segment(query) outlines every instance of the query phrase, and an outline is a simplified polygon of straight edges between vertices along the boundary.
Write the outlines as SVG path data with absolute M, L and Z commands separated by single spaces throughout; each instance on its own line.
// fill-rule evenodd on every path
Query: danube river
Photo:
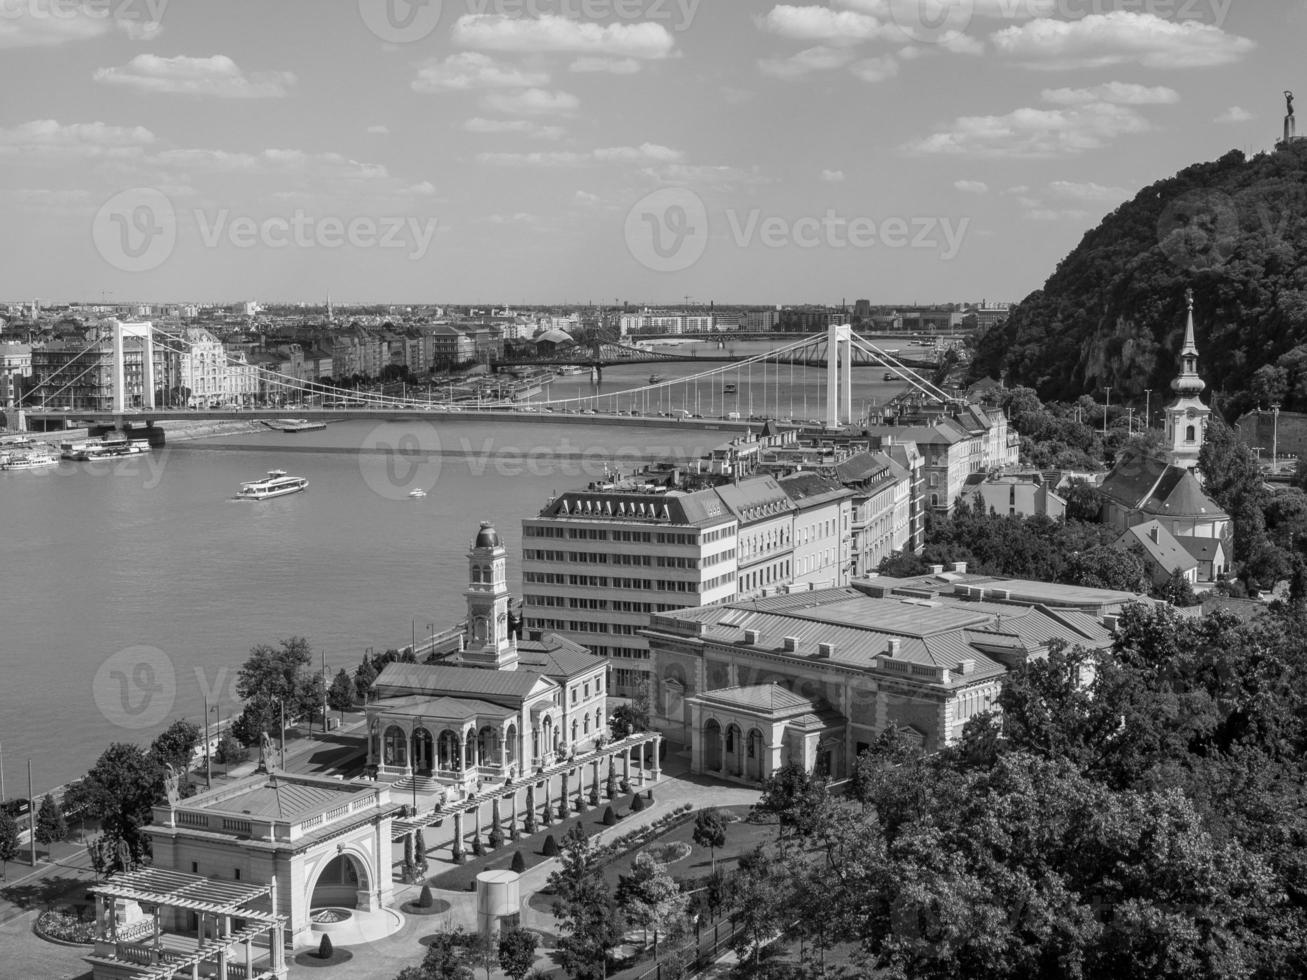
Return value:
M 462 620 L 467 548 L 481 520 L 495 521 L 516 563 L 523 517 L 537 513 L 552 494 L 600 480 L 613 463 L 625 473 L 643 461 L 694 459 L 733 434 L 683 425 L 647 428 L 534 422 L 512 427 L 442 416 L 430 423 L 340 424 L 313 434 L 250 433 L 172 445 L 151 455 L 105 463 L 64 463 L 52 470 L 0 473 L 0 598 L 5 612 L 0 633 L 0 736 L 8 796 L 26 795 L 24 763 L 33 760 L 37 792 L 81 775 L 108 742 L 146 741 L 178 716 L 201 723 L 205 696 L 227 716 L 235 707 L 235 673 L 252 645 L 304 635 L 334 670 L 356 664 L 366 648 L 397 647 Z M 259 503 L 231 500 L 239 485 L 276 467 L 311 481 L 307 493 Z M 892 388 L 861 370 L 855 391 L 859 400 L 883 399 Z M 637 368 L 607 372 L 604 390 L 640 382 Z M 586 380 L 569 377 L 558 382 L 581 390 Z M 519 594 L 519 566 L 512 564 L 513 588 Z

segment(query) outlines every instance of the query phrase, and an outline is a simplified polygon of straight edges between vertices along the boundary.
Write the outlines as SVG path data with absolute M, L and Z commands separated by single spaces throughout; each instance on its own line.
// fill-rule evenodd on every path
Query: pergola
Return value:
M 287 974 L 283 949 L 286 917 L 269 910 L 276 908 L 276 886 L 219 880 L 155 867 L 117 875 L 91 890 L 96 897 L 98 932 L 94 954 L 89 957 L 95 979 L 170 980 L 178 976 L 215 977 L 219 980 L 284 980 Z M 164 932 L 161 920 L 164 907 L 197 915 L 198 925 L 194 935 Z M 150 918 L 119 926 L 118 902 L 132 902 L 152 911 Z M 255 941 L 267 934 L 267 959 L 255 968 Z

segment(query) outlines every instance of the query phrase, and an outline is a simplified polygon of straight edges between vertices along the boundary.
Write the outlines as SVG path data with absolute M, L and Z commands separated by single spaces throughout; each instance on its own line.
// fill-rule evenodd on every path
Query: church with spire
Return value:
M 1187 323 L 1184 341 L 1180 356 L 1180 373 L 1170 385 L 1177 398 L 1165 409 L 1165 438 L 1167 449 L 1167 460 L 1170 464 L 1193 471 L 1197 466 L 1211 410 L 1202 401 L 1200 396 L 1207 386 L 1198 373 L 1198 349 L 1196 344 L 1194 318 L 1194 297 L 1191 289 L 1187 294 Z
M 1164 451 L 1159 457 L 1123 452 L 1097 491 L 1102 504 L 1101 521 L 1123 532 L 1118 545 L 1125 548 L 1141 547 L 1164 566 L 1159 571 L 1171 572 L 1168 563 L 1192 573 L 1197 582 L 1213 581 L 1227 570 L 1234 541 L 1231 518 L 1205 493 L 1196 471 L 1212 410 L 1199 397 L 1207 386 L 1199 374 L 1193 291 L 1187 294 L 1187 323 L 1179 360 L 1179 372 L 1171 386 L 1176 398 L 1165 408 Z

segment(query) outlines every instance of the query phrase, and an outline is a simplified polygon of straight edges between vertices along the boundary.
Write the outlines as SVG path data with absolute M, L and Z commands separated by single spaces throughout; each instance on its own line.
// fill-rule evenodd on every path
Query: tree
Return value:
M 630 875 L 620 875 L 616 891 L 616 901 L 630 922 L 643 928 L 647 940 L 648 933 L 652 928 L 656 947 L 659 934 L 685 917 L 688 898 L 668 873 L 665 867 L 644 851 L 636 856 Z
M 7 862 L 17 857 L 19 849 L 19 829 L 13 816 L 9 814 L 7 810 L 0 809 L 0 876 L 7 877 Z
M 178 719 L 155 738 L 150 747 L 150 755 L 162 766 L 172 765 L 178 774 L 189 782 L 189 775 L 196 748 L 201 743 L 202 733 L 198 726 L 185 719 Z
M 553 911 L 562 935 L 558 941 L 556 957 L 560 965 L 576 980 L 598 980 L 606 975 L 609 951 L 620 942 L 622 933 L 619 912 L 603 876 L 600 860 L 581 826 L 577 823 L 568 832 L 564 840 L 560 868 L 549 875 L 548 886 L 556 896 Z
M 225 731 L 217 743 L 214 754 L 214 761 L 221 765 L 237 765 L 248 760 L 249 750 L 243 746 Z
M 1067 583 L 1091 588 L 1130 592 L 1139 594 L 1147 591 L 1147 581 L 1144 563 L 1130 551 L 1105 545 L 1069 556 L 1062 579 Z
M 735 921 L 740 930 L 733 942 L 733 948 L 741 961 L 750 961 L 756 976 L 761 962 L 763 950 L 783 928 L 788 911 L 786 879 L 782 862 L 774 860 L 760 847 L 741 860 L 739 870 L 732 881 Z
M 514 853 L 510 867 L 510 870 L 516 873 L 521 874 L 526 871 L 526 866 L 525 859 L 521 851 L 517 849 Z
M 1072 480 L 1064 495 L 1066 502 L 1066 520 L 1093 523 L 1098 521 L 1102 506 L 1102 501 L 1095 486 L 1084 479 L 1077 478 Z
M 282 708 L 287 725 L 314 716 L 324 702 L 323 682 L 320 674 L 312 670 L 313 654 L 307 640 L 295 637 L 280 642 L 280 646 L 259 645 L 252 648 L 238 675 L 237 694 L 244 702 L 243 712 L 233 724 L 233 734 L 246 746 L 256 745 L 264 733 L 281 732 Z
M 468 955 L 471 963 L 484 971 L 486 980 L 491 980 L 492 973 L 499 966 L 498 945 L 493 936 L 487 935 L 477 932 L 469 936 Z
M 36 837 L 38 842 L 48 846 L 53 843 L 65 841 L 68 836 L 68 827 L 60 806 L 56 804 L 52 796 L 46 795 L 42 800 L 37 816 Z
M 642 681 L 629 702 L 617 707 L 610 716 L 609 725 L 613 738 L 619 740 L 649 729 L 652 709 L 652 699 L 649 681 Z
M 327 698 L 328 706 L 340 714 L 340 719 L 343 725 L 343 716 L 345 712 L 354 710 L 358 705 L 358 694 L 354 683 L 345 669 L 341 668 L 333 680 L 332 684 L 328 691 Z
M 142 828 L 151 822 L 153 805 L 164 796 L 164 771 L 156 759 L 138 746 L 126 743 L 115 743 L 105 750 L 85 778 L 71 785 L 64 795 L 64 806 L 70 812 L 81 811 L 87 821 L 98 821 L 116 856 L 118 842 L 125 843 L 131 862 L 139 863 L 148 856 L 148 842 Z
M 373 688 L 378 672 L 366 657 L 357 669 L 353 679 L 356 695 L 357 703 L 365 704 L 371 699 Z
M 726 824 L 720 812 L 715 808 L 708 808 L 699 812 L 696 816 L 692 840 L 698 846 L 710 849 L 713 871 L 716 872 L 715 849 L 724 846 L 726 842 Z
M 1200 604 L 1189 581 L 1184 576 L 1181 570 L 1177 568 L 1172 572 L 1167 582 L 1154 591 L 1157 597 L 1179 608 L 1189 607 Z
M 330 960 L 334 954 L 334 950 L 332 942 L 329 935 L 324 932 L 317 953 L 318 958 L 324 960 Z
M 460 927 L 450 932 L 443 932 L 431 937 L 421 968 L 423 980 L 474 980 L 474 973 L 466 961 L 466 952 L 470 944 L 468 936 Z
M 523 980 L 531 970 L 535 960 L 538 939 L 534 933 L 523 929 L 518 928 L 501 931 L 498 944 L 498 962 L 510 980 Z

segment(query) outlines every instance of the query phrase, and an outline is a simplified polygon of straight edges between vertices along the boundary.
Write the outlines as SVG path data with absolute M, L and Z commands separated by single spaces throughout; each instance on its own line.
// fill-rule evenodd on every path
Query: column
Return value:
M 829 327 L 827 341 L 828 354 L 827 367 L 827 390 L 826 427 L 830 429 L 837 428 L 839 424 L 838 413 L 839 408 L 838 391 L 839 378 L 838 361 L 840 346 L 840 330 L 838 325 L 832 323 Z
M 142 409 L 153 409 L 155 405 L 154 393 L 155 389 L 154 360 L 154 349 L 152 325 L 147 324 L 142 331 L 143 341 L 143 378 Z
M 253 938 L 246 940 L 244 945 L 245 953 L 245 969 L 247 978 L 254 976 L 254 970 L 253 966 L 254 956 Z
M 644 760 L 645 742 L 641 742 L 635 749 L 638 754 L 636 758 L 637 769 L 636 776 L 636 786 L 643 787 L 645 783 L 645 769 Z M 701 752 L 702 739 L 698 738 L 694 743 Z
M 723 775 L 727 774 L 726 731 L 726 727 L 719 727 L 719 752 L 720 766 L 718 771 Z M 658 745 L 655 741 L 654 752 L 653 768 L 656 772 L 658 765 L 657 752 L 658 754 Z
M 552 823 L 551 802 L 552 776 L 546 776 L 544 779 L 544 796 L 542 812 L 542 823 L 547 826 Z
M 563 805 L 567 805 L 567 800 L 569 792 L 569 771 L 565 770 L 561 773 L 561 785 L 562 789 L 561 794 L 561 800 Z
M 516 841 L 519 837 L 518 808 L 518 788 L 516 785 L 512 788 L 511 803 L 511 831 L 510 836 L 511 840 Z
M 654 749 L 651 774 L 653 782 L 657 782 L 661 779 L 660 763 L 659 759 L 662 741 L 662 736 L 656 736 L 654 742 Z
M 454 839 L 452 849 L 452 855 L 455 861 L 461 861 L 464 852 L 463 847 L 463 836 L 464 828 L 463 821 L 464 813 L 460 811 L 454 814 Z
M 853 423 L 852 378 L 852 364 L 853 354 L 851 342 L 851 329 L 847 325 L 841 329 L 842 341 L 840 349 L 842 375 L 841 382 L 842 386 L 841 393 L 843 415 L 842 422 Z
M 542 757 L 540 745 L 540 731 L 538 727 L 532 728 L 532 754 L 529 762 L 529 766 L 532 770 L 539 765 Z M 524 763 L 524 772 L 525 770 L 525 761 Z
M 225 945 L 231 934 L 231 918 L 228 914 L 221 917 L 220 937 L 224 944 L 218 954 L 218 974 L 219 980 L 228 980 L 228 972 L 229 954 Z
M 111 403 L 112 412 L 120 415 L 125 409 L 125 380 L 123 335 L 122 324 L 114 319 L 112 331 L 112 339 L 113 359 L 112 363 L 113 377 L 113 389 Z
M 628 746 L 623 753 L 623 780 L 629 787 L 630 783 L 630 764 L 631 760 L 630 755 L 630 749 Z

